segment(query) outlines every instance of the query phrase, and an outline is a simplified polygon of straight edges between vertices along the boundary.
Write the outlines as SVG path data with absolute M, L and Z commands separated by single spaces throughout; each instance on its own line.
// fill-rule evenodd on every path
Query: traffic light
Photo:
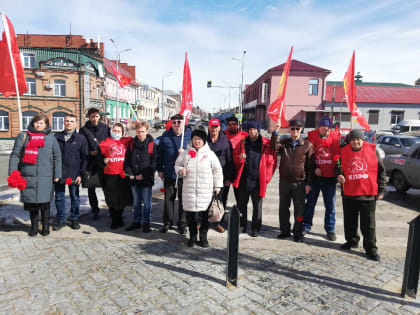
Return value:
M 207 81 L 207 88 L 211 88 L 212 86 L 212 81 Z

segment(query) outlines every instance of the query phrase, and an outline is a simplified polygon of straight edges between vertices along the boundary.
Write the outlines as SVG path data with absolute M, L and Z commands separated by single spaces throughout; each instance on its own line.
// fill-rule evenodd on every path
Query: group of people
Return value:
M 318 128 L 310 132 L 307 139 L 302 139 L 303 121 L 293 120 L 289 122 L 289 135 L 278 141 L 279 126 L 274 130 L 270 140 L 261 135 L 259 123 L 254 120 L 245 121 L 241 131 L 237 118 L 233 116 L 227 119 L 227 129 L 222 131 L 219 119 L 210 119 L 207 132 L 198 128 L 193 131 L 184 125 L 184 117 L 178 114 L 171 117 L 171 126 L 160 137 L 158 145 L 149 133 L 149 123 L 142 121 L 135 122 L 136 137 L 125 137 L 124 125 L 117 123 L 110 127 L 100 121 L 100 111 L 91 107 L 87 114 L 88 120 L 78 133 L 76 116 L 68 113 L 64 119 L 64 130 L 53 135 L 46 115 L 38 114 L 34 116 L 26 132 L 21 132 L 17 138 L 9 161 L 9 175 L 18 170 L 27 181 L 26 188 L 21 191 L 21 200 L 30 214 L 31 224 L 29 235 L 49 235 L 49 206 L 55 191 L 56 221 L 53 230 L 59 230 L 68 224 L 72 229 L 79 229 L 79 188 L 81 183 L 88 188 L 88 197 L 94 220 L 98 220 L 100 212 L 96 192 L 97 187 L 102 186 L 111 219 L 111 229 L 123 227 L 123 211 L 126 206 L 132 204 L 134 210 L 132 222 L 125 230 L 130 231 L 141 229 L 146 233 L 151 231 L 150 225 L 152 218 L 152 191 L 156 170 L 163 183 L 164 199 L 162 234 L 167 232 L 176 224 L 180 234 L 187 234 L 187 226 L 189 233 L 188 246 L 208 247 L 207 233 L 209 229 L 208 210 L 213 198 L 219 198 L 225 208 L 232 185 L 237 206 L 241 214 L 241 233 L 248 233 L 248 200 L 252 201 L 252 216 L 250 236 L 257 237 L 262 227 L 262 205 L 267 186 L 274 174 L 280 155 L 279 176 L 280 202 L 279 211 L 280 233 L 277 238 L 284 239 L 293 235 L 295 242 L 302 242 L 305 234 L 310 232 L 316 203 L 322 190 L 326 211 L 324 225 L 329 240 L 335 241 L 335 196 L 337 181 L 342 187 L 345 237 L 347 242 L 340 247 L 347 250 L 359 246 L 358 219 L 359 213 L 364 248 L 369 259 L 378 260 L 375 232 L 375 201 L 382 198 L 385 188 L 384 165 L 376 155 L 374 146 L 364 141 L 363 133 L 359 130 L 350 131 L 347 144 L 343 145 L 340 133 L 332 129 L 332 123 L 328 115 L 321 118 Z M 68 219 L 65 210 L 65 185 L 69 187 L 71 207 Z M 292 229 L 290 221 L 290 207 L 293 200 L 294 224 Z M 213 227 L 219 232 L 225 232 L 221 221 Z M 42 230 L 38 231 L 39 211 L 41 215 Z M 176 214 L 175 200 L 178 195 L 178 206 Z

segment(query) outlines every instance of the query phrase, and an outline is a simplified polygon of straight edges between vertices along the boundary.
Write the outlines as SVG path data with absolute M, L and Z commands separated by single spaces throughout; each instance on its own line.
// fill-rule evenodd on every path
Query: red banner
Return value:
M 130 75 L 122 68 L 120 66 L 117 70 L 117 67 L 115 63 L 111 61 L 106 58 L 104 58 L 104 64 L 107 71 L 113 73 L 117 80 L 121 88 L 127 86 L 131 83 L 132 79 Z
M 6 15 L 2 14 L 2 19 L 4 27 L 4 31 L 2 34 L 2 39 L 0 42 L 0 92 L 6 97 L 17 95 L 12 63 L 13 62 L 17 80 L 19 95 L 24 94 L 27 90 L 27 86 L 23 67 L 18 46 L 16 40 L 14 29 L 12 24 Z
M 355 65 L 355 51 L 354 51 L 348 68 L 345 74 L 344 79 L 344 89 L 346 101 L 350 112 L 352 117 L 358 122 L 360 126 L 367 130 L 370 130 L 370 127 L 365 118 L 358 108 L 356 104 L 356 89 L 354 81 Z
M 280 122 L 281 127 L 285 127 L 289 126 L 289 124 L 285 117 L 286 107 L 285 102 L 285 98 L 287 83 L 289 75 L 292 54 L 293 52 L 293 46 L 292 46 L 286 63 L 284 67 L 279 86 L 276 100 L 271 104 L 268 110 L 268 114 L 271 120 L 275 122 Z
M 183 80 L 182 97 L 180 109 L 180 114 L 184 116 L 185 124 L 185 126 L 188 122 L 188 120 L 192 111 L 193 103 L 192 87 L 190 70 L 189 65 L 187 53 L 186 51 L 185 55 L 185 59 L 183 76 Z

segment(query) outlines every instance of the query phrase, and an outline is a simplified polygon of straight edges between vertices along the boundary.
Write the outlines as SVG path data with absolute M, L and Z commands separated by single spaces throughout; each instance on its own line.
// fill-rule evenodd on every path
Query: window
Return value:
M 35 68 L 35 54 L 33 53 L 23 53 L 23 63 L 24 68 Z
M 0 110 L 0 131 L 7 131 L 9 128 L 9 119 L 8 112 L 4 111 L 5 110 Z
M 66 85 L 65 80 L 54 80 L 54 96 L 58 96 L 62 97 L 66 96 Z
M 28 126 L 31 122 L 32 118 L 38 113 L 34 111 L 27 111 L 22 113 L 22 127 L 24 131 L 26 131 Z
M 100 99 L 100 85 L 97 85 L 96 88 L 96 99 Z
M 391 111 L 391 124 L 396 124 L 400 122 L 400 121 L 404 119 L 404 111 Z
M 318 79 L 309 79 L 309 89 L 308 94 L 311 95 L 318 95 Z
M 60 131 L 64 130 L 64 118 L 66 114 L 67 113 L 61 112 L 56 112 L 52 114 L 52 131 Z
M 369 111 L 368 124 L 378 124 L 379 118 L 379 110 L 371 110 Z
M 340 114 L 341 116 L 341 121 L 347 121 L 347 122 L 351 121 L 351 113 L 342 113 Z
M 262 82 L 261 89 L 261 103 L 263 103 L 267 102 L 268 98 L 268 84 L 269 83 L 265 82 L 263 84 Z
M 23 95 L 36 95 L 36 80 L 33 78 L 26 78 L 27 88 L 27 90 L 25 94 Z

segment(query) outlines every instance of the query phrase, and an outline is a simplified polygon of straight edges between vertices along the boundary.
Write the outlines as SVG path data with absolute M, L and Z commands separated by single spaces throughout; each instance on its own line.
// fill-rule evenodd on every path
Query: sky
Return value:
M 136 66 L 136 80 L 161 89 L 163 77 L 164 89 L 181 92 L 185 52 L 188 52 L 192 80 L 194 104 L 210 112 L 225 108 L 238 106 L 238 92 L 242 75 L 242 57 L 244 68 L 244 84 L 250 84 L 270 68 L 286 62 L 291 46 L 295 47 L 292 58 L 332 71 L 327 80 L 342 80 L 353 51 L 357 51 L 355 70 L 363 76 L 363 81 L 413 84 L 420 76 L 420 0 L 397 1 L 393 0 L 370 1 L 354 0 L 343 1 L 301 0 L 290 1 L 278 0 L 183 1 L 163 0 L 70 0 L 63 2 L 52 1 L 0 0 L 0 11 L 4 11 L 14 25 L 16 33 L 43 34 L 69 34 L 80 35 L 97 40 L 98 35 L 105 44 L 105 56 L 115 59 L 116 50 L 110 39 L 114 40 L 119 50 L 132 49 L 121 54 L 121 61 Z M 214 85 L 227 88 L 207 88 L 206 84 L 210 79 Z

